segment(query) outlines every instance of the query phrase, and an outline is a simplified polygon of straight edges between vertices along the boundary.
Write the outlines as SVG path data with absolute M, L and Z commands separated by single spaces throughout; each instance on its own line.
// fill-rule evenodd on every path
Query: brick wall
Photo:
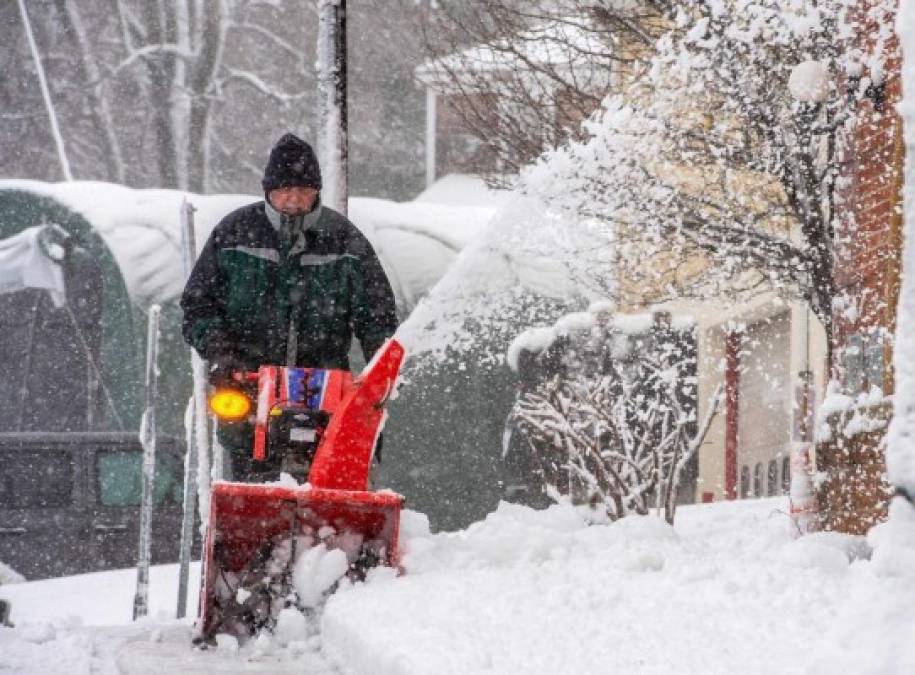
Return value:
M 877 384 L 888 394 L 894 389 L 890 366 L 892 353 L 891 335 L 894 329 L 899 285 L 899 258 L 901 251 L 901 195 L 903 156 L 901 120 L 895 109 L 902 95 L 898 38 L 893 34 L 881 50 L 886 58 L 885 77 L 881 83 L 867 85 L 872 73 L 865 71 L 862 78 L 848 80 L 849 98 L 854 101 L 856 122 L 846 137 L 843 149 L 843 187 L 839 192 L 839 224 L 836 234 L 836 275 L 839 287 L 854 304 L 837 308 L 835 319 L 836 374 L 849 391 Z M 873 52 L 880 27 L 867 10 L 872 6 L 886 4 L 881 0 L 861 0 L 856 22 L 857 48 L 866 55 Z M 855 353 L 857 338 L 863 339 L 865 354 Z M 859 378 L 856 368 L 867 371 Z M 884 21 L 891 22 L 893 17 L 883 17 Z
M 866 68 L 859 78 L 849 78 L 846 84 L 848 98 L 855 110 L 855 123 L 847 132 L 842 145 L 842 179 L 837 193 L 839 221 L 836 233 L 836 277 L 843 303 L 836 307 L 832 374 L 851 395 L 878 385 L 887 394 L 893 393 L 892 346 L 900 281 L 903 150 L 902 124 L 896 108 L 901 98 L 901 62 L 898 40 L 892 30 L 894 15 L 873 10 L 894 4 L 885 0 L 860 0 L 854 20 L 855 40 L 849 47 L 867 56 L 879 51 L 884 56 L 883 78 Z M 851 435 L 844 433 L 847 419 L 832 419 L 833 441 L 817 444 L 817 468 L 825 477 L 819 495 L 822 527 L 861 534 L 885 515 L 886 501 L 889 491 L 884 479 L 883 446 L 885 428 Z M 880 35 L 890 35 L 881 48 L 878 41 Z M 889 419 L 888 409 L 875 417 Z M 860 411 L 866 415 L 874 415 L 873 411 Z

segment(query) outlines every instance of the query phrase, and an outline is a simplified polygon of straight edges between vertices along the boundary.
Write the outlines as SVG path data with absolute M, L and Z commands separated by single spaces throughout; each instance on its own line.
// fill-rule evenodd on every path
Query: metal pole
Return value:
M 176 614 L 177 618 L 184 618 L 186 611 L 188 591 L 189 566 L 193 541 L 194 518 L 197 504 L 198 451 L 196 445 L 196 435 L 193 429 L 195 419 L 194 400 L 193 396 L 189 402 L 185 420 L 189 428 L 186 436 L 187 448 L 185 464 L 183 509 L 179 553 L 179 568 L 177 609 Z M 189 276 L 196 257 L 196 248 L 193 215 L 195 209 L 192 204 L 185 200 L 182 204 L 180 217 L 181 223 L 182 258 L 185 277 Z
M 73 177 L 67 156 L 62 135 L 60 131 L 56 114 L 51 98 L 39 52 L 31 27 L 24 0 L 18 0 L 19 9 L 23 22 L 26 36 L 36 67 L 40 88 L 49 117 L 51 129 L 63 175 L 66 181 L 72 181 Z
M 211 477 L 210 434 L 209 427 L 207 393 L 207 380 L 208 364 L 196 351 L 192 350 L 191 358 L 193 371 L 194 419 L 194 426 L 195 444 L 197 451 L 198 469 L 197 473 L 198 489 L 198 509 L 201 520 L 201 528 L 204 530 L 209 520 Z
M 738 416 L 739 411 L 740 351 L 742 336 L 740 332 L 729 329 L 725 335 L 726 366 L 725 375 L 726 417 L 725 446 L 725 487 L 726 499 L 733 500 L 738 499 L 738 459 L 737 454 L 739 421 Z
M 17 416 L 16 431 L 22 431 L 25 410 L 28 403 L 29 391 L 29 384 L 34 347 L 34 336 L 40 304 L 42 292 L 32 291 L 36 293 L 36 297 L 30 317 L 26 356 L 24 367 L 24 373 L 21 380 L 21 394 L 19 410 Z
M 348 143 L 346 17 L 346 0 L 318 0 L 318 74 L 320 111 L 319 130 L 323 181 L 322 202 L 342 214 L 347 215 L 348 183 Z
M 149 601 L 149 571 L 151 551 L 151 531 L 155 481 L 156 447 L 156 407 L 158 392 L 158 359 L 160 306 L 156 303 L 149 308 L 148 323 L 146 377 L 146 407 L 141 424 L 140 439 L 143 449 L 142 478 L 142 493 L 138 550 L 137 581 L 133 607 L 133 620 L 147 616 Z
M 427 86 L 426 91 L 426 188 L 431 187 L 434 183 L 436 179 L 436 165 L 437 159 L 436 155 L 437 115 L 437 102 L 436 93 L 431 86 Z

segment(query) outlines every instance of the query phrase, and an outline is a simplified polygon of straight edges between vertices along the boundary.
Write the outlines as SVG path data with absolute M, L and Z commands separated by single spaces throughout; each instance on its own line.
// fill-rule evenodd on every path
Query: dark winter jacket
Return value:
M 310 213 L 291 224 L 263 201 L 236 210 L 221 221 L 208 240 L 188 280 L 180 303 L 184 311 L 183 336 L 204 358 L 213 361 L 227 356 L 238 360 L 249 370 L 265 364 L 348 369 L 348 356 L 353 335 L 357 336 L 367 360 L 396 329 L 394 295 L 371 244 L 347 218 L 320 204 Z

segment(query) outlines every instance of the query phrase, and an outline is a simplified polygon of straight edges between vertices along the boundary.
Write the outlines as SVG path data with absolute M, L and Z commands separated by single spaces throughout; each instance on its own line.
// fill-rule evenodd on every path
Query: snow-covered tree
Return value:
M 836 201 L 837 158 L 848 109 L 837 80 L 852 67 L 841 48 L 842 0 L 815 4 L 781 0 L 766 0 L 750 3 L 737 0 L 729 2 L 682 2 L 675 12 L 675 28 L 661 39 L 649 73 L 625 92 L 608 100 L 601 115 L 590 125 L 591 139 L 562 151 L 546 164 L 562 168 L 550 172 L 549 184 L 574 185 L 565 204 L 576 211 L 613 222 L 619 240 L 626 240 L 620 260 L 636 288 L 651 288 L 656 298 L 681 296 L 691 290 L 741 292 L 775 288 L 791 290 L 809 300 L 812 309 L 829 332 L 835 285 L 832 262 Z
M 847 0 L 826 0 L 814 3 L 791 0 L 674 0 L 667 2 L 610 3 L 622 15 L 657 9 L 665 18 L 667 28 L 645 60 L 645 71 L 633 67 L 629 80 L 610 82 L 616 87 L 583 129 L 584 137 L 546 154 L 535 168 L 523 172 L 520 188 L 533 192 L 572 223 L 604 223 L 608 235 L 604 252 L 615 261 L 619 299 L 629 305 L 675 298 L 728 294 L 737 297 L 773 289 L 805 299 L 831 335 L 833 301 L 838 291 L 833 274 L 836 224 L 842 213 L 839 178 L 845 132 L 853 122 L 849 97 L 878 96 L 882 69 L 881 44 L 869 53 L 854 52 L 847 43 Z M 581 23 L 594 20 L 590 2 L 557 4 Z M 560 70 L 579 73 L 571 56 Z M 882 3 L 874 3 L 871 15 L 883 13 Z M 539 128 L 549 127 L 550 119 L 541 119 Z
M 430 59 L 427 67 L 447 93 L 448 103 L 487 151 L 493 154 L 502 174 L 514 174 L 541 155 L 543 151 L 571 139 L 582 140 L 581 122 L 599 108 L 601 101 L 624 81 L 652 49 L 663 28 L 663 9 L 668 3 L 664 0 L 650 0 L 595 3 L 591 0 L 537 0 L 521 2 L 514 0 L 441 0 L 430 14 L 426 26 L 426 49 Z

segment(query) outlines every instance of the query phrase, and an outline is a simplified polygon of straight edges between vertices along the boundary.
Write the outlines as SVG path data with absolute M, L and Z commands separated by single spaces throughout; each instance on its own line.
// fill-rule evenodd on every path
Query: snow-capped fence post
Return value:
M 186 613 L 190 557 L 193 543 L 194 516 L 197 504 L 199 449 L 194 431 L 195 421 L 198 417 L 195 403 L 197 396 L 197 374 L 196 362 L 201 358 L 191 349 L 192 366 L 194 370 L 194 394 L 189 401 L 185 416 L 187 451 L 185 461 L 183 512 L 179 550 L 179 570 L 177 607 L 176 614 L 177 618 L 183 618 Z M 190 273 L 196 258 L 196 249 L 193 214 L 196 208 L 186 200 L 182 204 L 180 214 L 183 270 L 186 278 Z
M 347 123 L 346 0 L 318 0 L 318 38 L 317 53 L 320 115 L 319 126 L 321 158 L 323 178 L 322 200 L 330 207 L 345 215 L 347 211 L 348 185 L 347 180 L 348 148 Z
M 133 606 L 133 620 L 144 617 L 148 614 L 149 582 L 149 572 L 151 549 L 151 532 L 155 482 L 156 448 L 156 408 L 158 393 L 158 373 L 159 321 L 161 309 L 157 303 L 150 307 L 148 318 L 147 351 L 145 386 L 145 410 L 141 421 L 140 438 L 143 450 L 142 469 L 142 490 L 139 532 L 137 572 L 137 580 Z

